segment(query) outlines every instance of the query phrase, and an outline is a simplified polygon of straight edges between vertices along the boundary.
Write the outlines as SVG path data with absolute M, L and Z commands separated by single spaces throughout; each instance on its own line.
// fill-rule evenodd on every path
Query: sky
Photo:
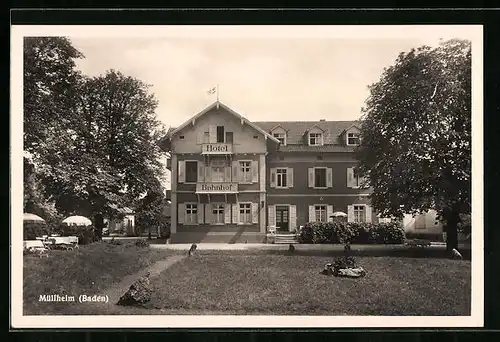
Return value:
M 64 34 L 85 57 L 77 61 L 77 68 L 87 75 L 96 76 L 112 69 L 137 78 L 150 85 L 150 90 L 158 99 L 157 116 L 166 128 L 178 126 L 214 102 L 218 97 L 207 93 L 209 89 L 218 85 L 219 100 L 251 121 L 288 121 L 351 120 L 359 119 L 364 102 L 369 95 L 368 86 L 378 81 L 384 68 L 393 65 L 399 53 L 424 45 L 437 46 L 440 39 L 467 38 L 468 30 L 450 26 L 421 26 L 411 25 L 404 27 L 349 27 L 339 26 L 317 27 L 238 27 L 234 26 L 126 27 L 103 28 L 97 27 L 69 28 L 70 34 Z M 165 189 L 170 189 L 170 173 L 166 171 Z M 59 28 L 54 34 L 63 33 Z
M 126 75 L 133 76 L 151 85 L 151 91 L 159 101 L 157 116 L 166 127 L 176 127 L 215 101 L 217 96 L 207 94 L 208 89 L 219 84 L 219 100 L 252 121 L 321 120 L 355 120 L 359 118 L 365 100 L 369 95 L 368 86 L 378 80 L 384 68 L 393 64 L 399 53 L 426 44 L 436 44 L 438 40 L 430 37 L 397 39 L 295 38 L 183 38 L 169 37 L 135 38 L 121 37 L 101 38 L 69 37 L 74 45 L 86 56 L 77 62 L 79 69 L 91 76 L 102 74 L 111 69 L 119 70 Z

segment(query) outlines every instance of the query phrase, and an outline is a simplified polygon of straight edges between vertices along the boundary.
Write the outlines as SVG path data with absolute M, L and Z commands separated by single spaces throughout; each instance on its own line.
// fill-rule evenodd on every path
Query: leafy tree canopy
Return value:
M 416 213 L 436 209 L 447 226 L 449 236 L 454 239 L 460 213 L 470 213 L 471 207 L 471 51 L 470 42 L 456 39 L 443 42 L 436 48 L 425 46 L 400 54 L 394 65 L 385 69 L 379 81 L 369 87 L 370 94 L 363 112 L 362 141 L 357 153 L 360 171 L 367 175 L 373 188 L 372 201 L 375 208 L 384 215 L 401 217 L 405 213 Z M 456 241 L 450 241 L 449 246 L 456 246 Z

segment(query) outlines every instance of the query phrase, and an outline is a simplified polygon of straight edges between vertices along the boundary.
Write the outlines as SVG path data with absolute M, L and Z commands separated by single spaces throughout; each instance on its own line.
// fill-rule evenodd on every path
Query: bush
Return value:
M 404 231 L 400 223 L 381 223 L 377 224 L 334 221 L 335 222 L 317 222 L 307 223 L 300 232 L 299 239 L 299 243 L 316 244 L 372 244 L 399 244 L 404 243 L 405 239 Z
M 44 235 L 50 235 L 50 230 L 46 223 L 44 222 L 26 222 L 24 223 L 23 224 L 23 231 L 24 229 L 23 238 L 25 240 L 34 240 L 37 238 L 35 237 L 40 237 Z

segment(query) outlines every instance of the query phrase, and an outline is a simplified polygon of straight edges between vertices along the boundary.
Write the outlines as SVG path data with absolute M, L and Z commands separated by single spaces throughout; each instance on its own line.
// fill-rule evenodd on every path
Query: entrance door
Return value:
M 288 233 L 289 231 L 289 207 L 287 206 L 276 206 L 276 225 L 278 232 L 283 233 Z

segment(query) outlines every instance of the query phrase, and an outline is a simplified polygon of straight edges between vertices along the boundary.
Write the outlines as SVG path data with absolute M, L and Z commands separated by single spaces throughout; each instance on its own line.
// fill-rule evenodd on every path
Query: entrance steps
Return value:
M 275 234 L 273 235 L 274 239 L 274 243 L 277 244 L 296 244 L 298 243 L 298 239 L 296 235 L 294 234 Z

